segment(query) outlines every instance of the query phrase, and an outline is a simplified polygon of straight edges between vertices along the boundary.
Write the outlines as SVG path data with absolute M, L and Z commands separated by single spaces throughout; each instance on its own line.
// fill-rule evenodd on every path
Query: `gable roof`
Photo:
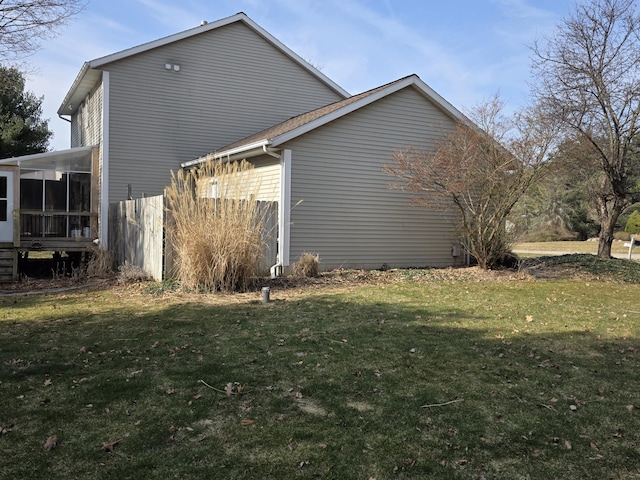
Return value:
M 390 95 L 402 89 L 409 87 L 415 88 L 424 96 L 431 101 L 447 115 L 457 121 L 469 122 L 465 116 L 414 74 L 390 83 L 294 117 L 274 126 L 226 146 L 216 152 L 212 152 L 197 159 L 182 163 L 183 168 L 203 163 L 211 158 L 224 158 L 247 153 L 252 151 L 256 154 L 267 151 L 267 147 L 276 147 L 284 143 Z
M 81 69 L 58 110 L 58 115 L 69 115 L 73 113 L 101 78 L 102 72 L 101 68 L 110 63 L 121 60 L 160 47 L 204 33 L 237 22 L 242 22 L 276 48 L 340 95 L 346 98 L 351 95 L 317 69 L 307 62 L 248 17 L 245 13 L 241 12 L 234 15 L 209 23 L 203 22 L 200 26 L 146 43 L 112 54 L 95 59 L 84 63 Z

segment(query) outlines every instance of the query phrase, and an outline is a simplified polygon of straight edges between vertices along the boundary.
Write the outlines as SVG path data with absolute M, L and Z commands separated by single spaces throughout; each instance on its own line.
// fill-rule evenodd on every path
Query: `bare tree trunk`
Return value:
M 611 258 L 611 251 L 612 247 L 613 237 L 612 229 L 609 231 L 601 226 L 601 230 L 599 235 L 598 244 L 598 251 L 597 255 L 602 258 L 606 259 Z
M 614 231 L 616 223 L 620 215 L 628 203 L 625 199 L 615 198 L 613 203 L 609 204 L 605 196 L 601 195 L 597 197 L 597 208 L 600 224 L 600 228 L 598 248 L 598 256 L 602 258 L 611 258 L 612 243 L 614 239 Z

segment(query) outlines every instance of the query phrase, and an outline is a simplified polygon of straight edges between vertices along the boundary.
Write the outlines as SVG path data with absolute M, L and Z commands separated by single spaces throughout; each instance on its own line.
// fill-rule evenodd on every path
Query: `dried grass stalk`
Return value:
M 90 258 L 87 264 L 86 274 L 90 278 L 103 278 L 109 276 L 113 273 L 114 263 L 113 255 L 110 251 L 97 247 L 92 247 L 90 250 Z
M 262 233 L 264 222 L 255 199 L 260 185 L 253 171 L 253 165 L 247 162 L 226 162 L 210 160 L 196 169 L 180 171 L 172 176 L 171 186 L 167 190 L 167 204 L 173 218 L 173 227 L 169 232 L 169 238 L 176 253 L 176 272 L 179 282 L 188 288 L 229 291 L 247 290 L 259 272 L 260 261 L 263 254 Z
M 303 253 L 298 261 L 292 265 L 293 274 L 296 276 L 309 277 L 317 277 L 319 270 L 319 264 L 320 262 L 318 254 L 307 252 Z

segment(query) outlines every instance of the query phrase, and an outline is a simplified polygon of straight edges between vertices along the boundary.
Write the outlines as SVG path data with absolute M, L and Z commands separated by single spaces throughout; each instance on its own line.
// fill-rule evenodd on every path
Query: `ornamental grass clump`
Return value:
M 319 262 L 320 264 L 319 255 L 315 254 L 316 253 L 304 252 L 298 261 L 292 265 L 293 273 L 295 276 L 308 277 L 314 277 L 318 276 L 319 270 Z
M 252 165 L 247 162 L 226 162 L 210 160 L 194 170 L 182 170 L 172 176 L 171 186 L 167 190 L 168 209 L 173 219 L 173 224 L 169 231 L 169 239 L 175 252 L 176 274 L 178 281 L 187 288 L 215 291 L 240 291 L 248 289 L 258 274 L 263 250 L 262 234 L 264 221 L 259 204 L 255 200 L 259 187 Z

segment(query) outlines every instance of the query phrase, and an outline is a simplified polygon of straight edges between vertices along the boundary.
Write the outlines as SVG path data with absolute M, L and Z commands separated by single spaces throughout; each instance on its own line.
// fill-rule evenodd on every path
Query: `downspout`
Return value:
M 283 212 L 282 197 L 278 203 L 278 223 L 279 227 L 278 242 L 278 249 L 277 260 L 275 264 L 270 267 L 271 278 L 274 279 L 278 276 L 278 270 L 283 267 L 282 256 L 282 249 L 280 233 L 281 231 L 280 226 L 283 219 L 282 210 Z M 274 152 L 268 151 L 267 145 L 263 145 L 263 149 L 264 153 L 280 160 L 280 164 L 281 168 L 280 173 L 280 190 L 282 190 L 282 156 Z
M 279 155 L 268 150 L 266 146 L 263 146 L 263 152 L 280 160 L 280 186 L 278 208 L 278 261 L 270 270 L 272 278 L 276 277 L 282 269 L 290 264 L 289 254 L 291 203 L 291 175 L 292 153 L 291 149 L 282 149 Z

